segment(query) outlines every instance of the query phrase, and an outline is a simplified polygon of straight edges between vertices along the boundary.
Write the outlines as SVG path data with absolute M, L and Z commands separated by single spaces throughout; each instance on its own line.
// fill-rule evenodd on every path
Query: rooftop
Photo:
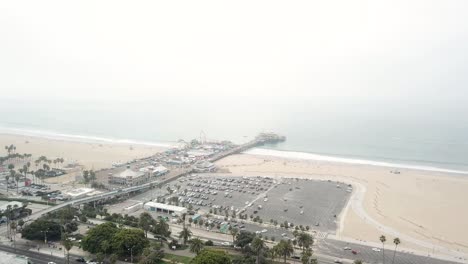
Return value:
M 145 172 L 139 172 L 132 170 L 128 165 L 127 168 L 122 172 L 118 174 L 114 175 L 114 177 L 127 178 L 134 178 L 139 177 L 145 174 L 143 173 Z
M 153 202 L 146 202 L 144 206 L 145 208 L 149 207 L 153 207 L 170 211 L 179 212 L 183 212 L 187 210 L 185 207 L 175 206 L 161 203 Z

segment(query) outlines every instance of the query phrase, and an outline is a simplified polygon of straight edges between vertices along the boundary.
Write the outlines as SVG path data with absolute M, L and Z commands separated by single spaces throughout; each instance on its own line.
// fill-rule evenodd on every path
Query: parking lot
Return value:
M 341 183 L 298 179 L 284 179 L 280 181 L 267 177 L 250 177 L 218 176 L 202 174 L 193 174 L 181 178 L 159 189 L 155 189 L 132 198 L 144 202 L 152 200 L 186 207 L 195 211 L 199 214 L 209 213 L 216 218 L 230 218 L 239 219 L 242 215 L 245 221 L 257 218 L 257 222 L 269 223 L 273 220 L 278 228 L 286 222 L 295 226 L 303 225 L 304 229 L 307 225 L 312 230 L 324 232 L 333 232 L 336 228 L 336 219 L 349 197 L 352 187 Z

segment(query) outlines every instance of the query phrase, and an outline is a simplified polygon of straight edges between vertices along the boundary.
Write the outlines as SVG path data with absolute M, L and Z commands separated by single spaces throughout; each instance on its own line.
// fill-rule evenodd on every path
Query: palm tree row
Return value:
M 386 237 L 383 235 L 381 235 L 379 239 L 381 241 L 382 245 L 382 252 L 383 264 L 385 264 L 385 247 Z M 401 243 L 400 239 L 397 237 L 398 238 L 394 238 L 393 243 L 395 244 L 395 248 L 393 253 L 392 264 L 394 264 L 395 258 L 396 253 L 398 245 Z

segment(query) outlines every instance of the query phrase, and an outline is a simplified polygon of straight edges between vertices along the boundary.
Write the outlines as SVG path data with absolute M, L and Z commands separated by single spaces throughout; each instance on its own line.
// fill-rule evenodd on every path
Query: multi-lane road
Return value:
M 3 245 L 0 245 L 0 251 L 8 252 L 8 253 L 25 256 L 29 258 L 30 262 L 34 264 L 48 264 L 49 262 L 53 262 L 59 264 L 66 263 L 66 260 L 63 256 L 62 258 L 48 254 L 43 251 L 47 249 L 41 249 L 41 251 L 37 251 L 21 248 L 16 248 L 16 249 L 12 247 Z M 72 264 L 78 263 L 80 263 L 75 260 L 79 257 L 78 256 L 70 255 L 70 263 L 74 263 Z M 0 262 L 1 264 L 1 259 Z

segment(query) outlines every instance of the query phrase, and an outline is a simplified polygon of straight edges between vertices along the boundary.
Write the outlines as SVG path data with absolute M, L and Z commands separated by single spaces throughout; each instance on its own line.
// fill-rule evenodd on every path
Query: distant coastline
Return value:
M 468 171 L 452 169 L 429 165 L 409 164 L 397 162 L 383 161 L 361 158 L 347 157 L 312 153 L 268 148 L 255 148 L 244 152 L 245 154 L 261 156 L 269 156 L 290 159 L 311 160 L 329 162 L 349 164 L 385 167 L 396 169 L 408 169 L 464 175 L 468 175 Z M 155 147 L 169 148 L 175 145 L 177 141 L 169 142 L 156 142 L 117 138 L 97 136 L 69 134 L 59 132 L 18 128 L 12 128 L 0 127 L 0 134 L 9 135 L 16 135 L 41 138 L 55 140 L 59 140 L 82 143 L 124 144 L 125 145 L 137 145 Z

